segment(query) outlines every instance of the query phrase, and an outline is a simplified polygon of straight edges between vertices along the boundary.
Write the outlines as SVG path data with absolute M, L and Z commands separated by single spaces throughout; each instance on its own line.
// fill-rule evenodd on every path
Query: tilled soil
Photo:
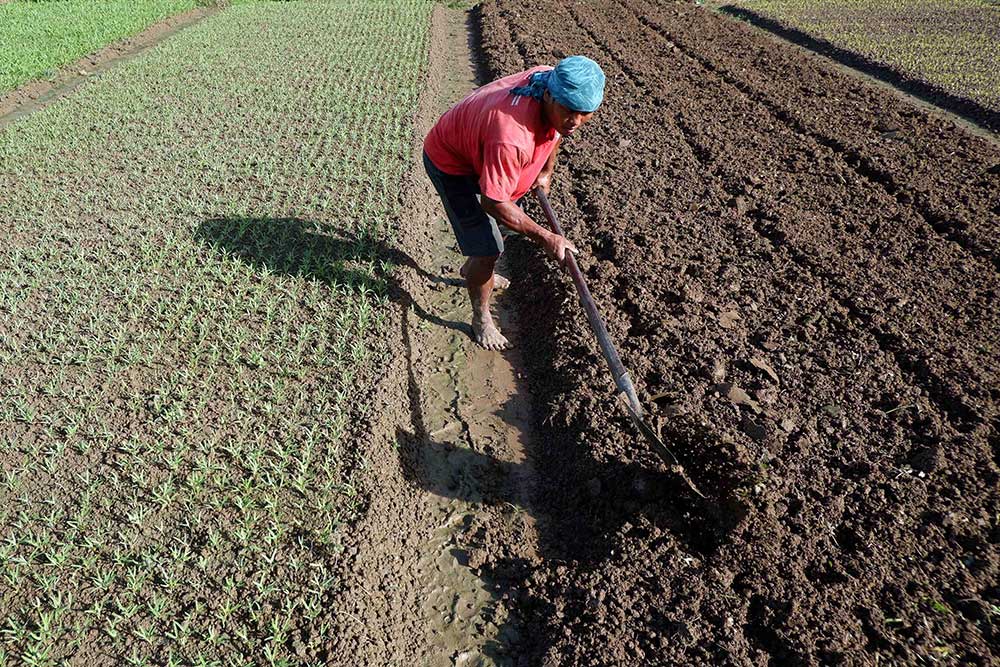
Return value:
M 765 29 L 843 64 L 869 74 L 917 97 L 953 111 L 966 119 L 995 132 L 1000 131 L 1000 75 L 993 46 L 1000 40 L 1000 16 L 994 3 L 921 0 L 903 3 L 874 2 L 870 3 L 766 3 L 723 0 L 711 3 L 721 11 Z
M 531 456 L 537 475 L 538 561 L 493 557 L 488 529 L 479 537 L 486 576 L 505 582 L 530 634 L 521 650 L 522 664 L 994 664 L 1000 657 L 1000 528 L 997 300 L 1000 276 L 1000 152 L 997 146 L 744 26 L 686 3 L 645 0 L 487 0 L 481 7 L 482 49 L 491 77 L 580 52 L 598 59 L 609 77 L 605 105 L 564 150 L 552 202 L 582 253 L 581 263 L 624 358 L 667 441 L 707 499 L 699 498 L 661 464 L 630 428 L 569 282 L 551 271 L 534 248 L 512 242 L 510 258 L 522 280 L 518 313 L 533 326 L 520 340 L 530 361 L 539 433 Z

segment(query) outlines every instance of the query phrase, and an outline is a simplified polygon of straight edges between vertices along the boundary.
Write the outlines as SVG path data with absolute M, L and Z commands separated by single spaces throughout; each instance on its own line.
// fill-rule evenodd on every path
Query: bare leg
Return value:
M 504 290 L 510 287 L 511 282 L 507 277 L 494 273 L 493 275 L 494 279 L 494 283 L 493 288 L 497 290 Z M 469 257 L 460 269 L 460 274 L 462 278 L 466 278 L 467 268 L 469 264 L 474 258 Z
M 473 307 L 472 324 L 475 341 L 484 348 L 491 350 L 499 350 L 507 348 L 509 344 L 496 325 L 490 311 L 490 299 L 494 285 L 494 268 L 498 256 L 489 257 L 470 257 L 462 268 Z

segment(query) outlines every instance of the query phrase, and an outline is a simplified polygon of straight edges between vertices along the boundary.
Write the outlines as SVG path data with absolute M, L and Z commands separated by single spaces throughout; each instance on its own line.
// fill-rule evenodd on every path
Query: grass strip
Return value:
M 156 22 L 195 7 L 195 0 L 73 0 L 42 2 L 20 0 L 0 5 L 0 92 L 12 89 L 28 81 L 51 75 L 55 70 L 111 43 L 137 33 Z
M 805 0 L 737 0 L 731 6 L 747 9 L 777 20 L 782 24 L 816 37 L 912 77 L 925 81 L 953 95 L 974 101 L 995 110 L 1000 110 L 1000 69 L 996 66 L 1000 57 L 1000 3 L 983 0 L 831 0 L 824 2 Z

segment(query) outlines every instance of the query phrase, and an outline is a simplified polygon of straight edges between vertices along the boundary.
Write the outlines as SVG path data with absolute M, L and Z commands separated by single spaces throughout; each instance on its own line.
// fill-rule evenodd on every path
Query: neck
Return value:
M 548 130 L 554 129 L 550 121 L 551 115 L 549 114 L 551 102 L 546 94 L 540 101 L 539 112 L 541 114 L 542 126 Z

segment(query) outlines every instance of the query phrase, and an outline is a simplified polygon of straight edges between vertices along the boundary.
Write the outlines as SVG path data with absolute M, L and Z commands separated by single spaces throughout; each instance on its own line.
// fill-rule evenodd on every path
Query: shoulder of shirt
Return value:
M 489 140 L 485 142 L 484 146 L 496 146 L 502 148 L 506 147 L 515 151 L 519 154 L 525 154 L 529 153 L 524 146 L 516 142 L 505 140 Z
M 514 153 L 520 163 L 530 162 L 532 152 L 520 144 L 508 141 L 489 141 L 484 145 L 484 149 L 489 146 L 496 146 L 501 149 L 505 148 Z

